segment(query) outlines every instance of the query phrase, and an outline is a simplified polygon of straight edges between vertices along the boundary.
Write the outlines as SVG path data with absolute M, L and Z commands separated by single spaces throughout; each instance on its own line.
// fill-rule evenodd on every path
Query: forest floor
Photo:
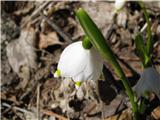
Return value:
M 111 66 L 106 62 L 104 64 L 104 70 L 103 68 L 104 77 L 96 82 L 91 80 L 84 83 L 79 91 L 77 91 L 72 81 L 68 80 L 62 80 L 59 78 L 54 78 L 53 75 L 56 69 L 61 53 L 66 46 L 76 41 L 82 40 L 84 33 L 75 15 L 75 12 L 78 8 L 83 7 L 101 30 L 106 40 L 116 55 L 119 60 L 119 62 L 131 84 L 134 87 L 143 69 L 141 62 L 135 50 L 134 38 L 138 30 L 142 32 L 145 38 L 146 32 L 146 21 L 142 10 L 136 2 L 127 2 L 124 8 L 120 12 L 114 21 L 114 2 L 91 2 L 51 1 L 29 1 L 2 1 L 1 4 L 1 81 L 1 119 L 6 120 L 10 119 L 17 120 L 65 120 L 69 119 L 74 120 L 132 120 L 132 115 L 131 106 L 128 98 L 124 91 L 122 84 L 114 72 Z M 151 27 L 155 39 L 153 51 L 153 65 L 160 74 L 160 2 L 145 2 L 145 6 L 149 14 L 151 21 Z M 160 102 L 156 96 L 152 94 L 149 99 L 149 105 L 148 109 L 143 117 L 144 120 L 151 120 L 160 119 Z

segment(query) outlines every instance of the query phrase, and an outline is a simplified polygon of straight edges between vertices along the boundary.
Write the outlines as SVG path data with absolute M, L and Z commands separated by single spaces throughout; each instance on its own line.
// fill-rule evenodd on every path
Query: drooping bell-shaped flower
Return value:
M 160 100 L 160 74 L 152 67 L 148 67 L 150 68 L 146 68 L 143 73 L 142 73 L 140 78 L 135 87 L 135 90 L 138 96 L 144 95 L 146 92 L 154 92 L 158 97 Z
M 115 0 L 115 11 L 116 13 L 122 9 L 126 1 L 127 0 Z
M 102 71 L 103 63 L 102 59 L 98 53 L 93 46 L 91 49 L 84 49 L 82 45 L 82 41 L 80 41 L 71 44 L 65 48 L 60 57 L 57 70 L 54 75 L 56 77 L 60 77 L 71 78 L 75 81 L 77 86 L 80 86 L 81 82 L 81 81 L 92 80 L 97 80 L 99 77 Z

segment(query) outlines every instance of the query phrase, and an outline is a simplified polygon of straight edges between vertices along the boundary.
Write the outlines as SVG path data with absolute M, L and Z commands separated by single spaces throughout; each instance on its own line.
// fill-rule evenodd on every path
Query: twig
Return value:
M 47 17 L 48 16 L 46 16 L 42 13 L 40 12 L 39 14 L 43 17 L 48 24 L 60 35 L 63 39 L 69 43 L 72 43 L 73 41 L 70 37 L 61 30 L 61 28 L 54 23 L 50 21 Z
M 144 32 L 144 31 L 147 27 L 147 23 L 145 23 L 143 27 L 142 27 L 140 31 L 141 33 Z
M 137 57 L 133 57 L 135 58 L 131 57 L 133 58 L 124 56 L 119 56 L 120 59 L 124 59 L 128 61 L 139 61 L 141 60 Z
M 2 103 L 2 107 L 3 106 L 10 108 L 10 109 L 14 109 L 23 113 L 33 113 L 31 111 L 24 109 L 14 106 L 10 105 L 6 103 Z
M 30 93 L 31 93 L 38 83 L 40 81 L 36 80 L 34 83 L 34 85 L 27 90 L 20 98 L 20 100 L 22 100 Z
M 40 83 L 38 83 L 37 88 L 37 116 L 38 120 L 40 120 L 40 103 L 39 105 L 40 97 Z
M 30 17 L 28 19 L 21 27 L 22 28 L 32 19 L 37 16 L 39 12 L 47 6 L 50 2 L 51 1 L 46 1 L 46 2 L 41 4 L 39 7 L 39 8 L 36 9 L 36 11 L 34 11 Z
M 111 36 L 114 31 L 116 26 L 115 25 L 113 22 L 109 27 L 109 31 L 108 29 L 106 36 L 105 37 L 106 40 L 109 40 Z
M 11 107 L 8 107 L 5 111 L 4 110 L 2 114 L 8 113 L 12 108 L 12 105 L 13 106 L 17 104 L 15 103 L 13 103 L 10 105 Z M 7 107 L 7 106 L 6 105 L 6 107 Z
M 43 110 L 41 112 L 47 115 L 53 116 L 61 120 L 69 120 L 66 117 L 64 117 L 58 114 L 48 110 Z M 28 110 L 26 110 L 15 106 L 13 106 L 6 103 L 2 103 L 2 106 L 4 106 L 12 109 L 14 109 L 23 113 L 28 113 L 28 114 L 32 114 L 32 112 Z M 39 84 L 37 90 L 39 89 L 40 85 Z M 38 92 L 38 91 L 37 91 Z M 37 93 L 38 94 L 38 93 Z
M 18 111 L 17 113 L 17 110 L 13 109 L 14 114 L 18 117 L 17 120 L 19 118 L 21 120 L 25 120 L 24 116 L 20 115 Z
M 53 116 L 61 120 L 69 120 L 67 118 L 58 114 L 51 111 L 46 110 L 42 110 L 41 112 L 47 115 Z

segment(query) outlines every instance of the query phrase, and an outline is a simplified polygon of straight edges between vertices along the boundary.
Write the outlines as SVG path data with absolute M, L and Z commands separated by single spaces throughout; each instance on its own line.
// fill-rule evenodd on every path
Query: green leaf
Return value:
M 100 53 L 115 69 L 115 71 L 120 78 L 124 77 L 124 75 L 120 66 L 118 63 L 114 54 L 107 43 L 106 42 L 104 37 L 101 32 L 96 25 L 85 11 L 81 8 L 76 12 L 76 14 L 78 19 L 83 29 L 93 45 Z
M 145 111 L 147 107 L 145 103 L 146 100 L 143 96 L 139 107 L 139 113 L 144 114 Z
M 143 67 L 147 67 L 151 65 L 151 56 L 148 56 L 147 51 L 147 49 L 144 43 L 144 41 L 141 34 L 139 32 L 136 36 L 135 40 L 136 50 L 137 55 L 141 58 L 143 66 Z
M 132 90 L 129 84 L 127 79 L 126 79 L 125 75 L 122 70 L 122 69 L 116 59 L 115 55 L 112 51 L 109 46 L 106 42 L 104 37 L 101 32 L 96 25 L 85 11 L 81 8 L 77 10 L 76 15 L 82 27 L 92 44 L 104 58 L 106 60 L 112 65 L 115 71 L 115 72 L 122 81 L 125 88 L 130 99 L 132 106 L 133 111 L 135 114 L 136 117 L 137 115 L 138 109 L 137 104 L 134 99 L 134 95 Z
M 147 44 L 146 48 L 148 57 L 149 56 L 150 56 L 151 53 L 152 55 L 153 43 L 152 36 L 151 32 L 152 34 L 151 29 L 151 23 L 149 19 L 149 15 L 142 1 L 138 1 L 138 2 L 142 9 L 144 13 L 147 24 L 147 41 L 146 46 Z
M 143 64 L 147 55 L 147 53 L 143 39 L 140 33 L 138 33 L 135 38 L 136 51 L 139 57 L 142 59 L 143 62 Z

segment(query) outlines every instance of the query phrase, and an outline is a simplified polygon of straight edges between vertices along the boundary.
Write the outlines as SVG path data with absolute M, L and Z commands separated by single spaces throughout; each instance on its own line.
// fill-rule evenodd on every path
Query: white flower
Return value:
M 71 78 L 75 81 L 77 86 L 80 86 L 81 82 L 81 81 L 92 80 L 97 80 L 99 77 L 102 71 L 103 63 L 102 59 L 93 46 L 91 49 L 84 49 L 82 45 L 82 41 L 80 41 L 71 44 L 65 48 L 60 57 L 59 63 L 58 64 L 58 68 L 54 75 L 56 77 L 60 77 Z
M 144 95 L 146 92 L 154 92 L 158 97 L 160 100 L 160 75 L 154 68 L 150 67 L 151 68 L 146 68 L 142 74 L 139 81 L 137 83 L 135 87 L 135 90 L 138 96 Z
M 116 13 L 122 9 L 124 5 L 126 0 L 115 0 L 115 11 Z

